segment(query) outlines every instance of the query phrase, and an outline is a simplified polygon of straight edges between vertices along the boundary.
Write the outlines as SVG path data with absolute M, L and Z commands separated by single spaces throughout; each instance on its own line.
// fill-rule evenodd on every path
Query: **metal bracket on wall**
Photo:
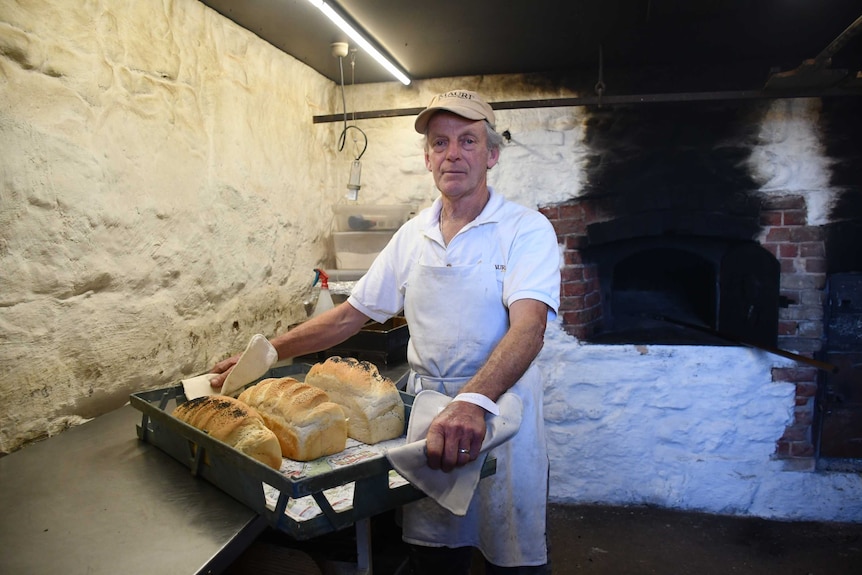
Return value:
M 837 88 L 809 90 L 775 91 L 755 90 L 669 93 L 587 96 L 546 99 L 505 101 L 489 103 L 494 110 L 505 110 L 562 107 L 605 106 L 681 102 L 751 100 L 758 99 L 782 99 L 847 96 L 858 96 L 862 95 L 858 90 L 848 90 Z M 354 120 L 388 118 L 418 115 L 425 108 L 415 107 L 411 108 L 377 110 L 352 113 Z M 313 115 L 313 124 L 343 121 L 343 115 Z

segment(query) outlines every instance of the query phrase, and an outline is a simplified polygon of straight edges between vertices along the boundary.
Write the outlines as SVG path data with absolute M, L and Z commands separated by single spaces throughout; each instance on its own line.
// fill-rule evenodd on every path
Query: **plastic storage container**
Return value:
M 415 212 L 415 207 L 409 204 L 397 205 L 377 205 L 346 204 L 333 206 L 335 217 L 335 232 L 395 231 L 408 220 L 411 214 Z
M 376 257 L 394 235 L 394 231 L 370 231 L 368 232 L 337 232 L 333 233 L 335 251 L 336 267 L 340 269 L 355 270 L 367 270 Z

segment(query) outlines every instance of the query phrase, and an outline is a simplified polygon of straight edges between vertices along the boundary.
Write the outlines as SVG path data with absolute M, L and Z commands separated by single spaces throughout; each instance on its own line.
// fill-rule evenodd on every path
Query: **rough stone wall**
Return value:
M 194 0 L 76 1 L 29 1 L 0 3 L 0 341 L 0 452 L 8 452 L 27 442 L 123 404 L 131 391 L 160 386 L 209 367 L 219 357 L 242 348 L 252 333 L 274 334 L 300 318 L 301 300 L 313 277 L 312 268 L 327 257 L 324 237 L 332 217 L 326 200 L 328 161 L 335 145 L 329 128 L 312 128 L 311 115 L 331 108 L 332 83 Z

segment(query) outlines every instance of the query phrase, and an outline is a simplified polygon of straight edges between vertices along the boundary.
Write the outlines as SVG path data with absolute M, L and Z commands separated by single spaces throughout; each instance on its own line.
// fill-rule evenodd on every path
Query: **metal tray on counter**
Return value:
M 265 518 L 268 524 L 298 540 L 303 540 L 341 529 L 399 506 L 425 497 L 424 493 L 409 484 L 394 471 L 384 453 L 387 446 L 404 444 L 405 436 L 373 446 L 350 440 L 346 449 L 338 454 L 303 463 L 284 458 L 281 470 L 272 469 L 172 416 L 173 408 L 186 401 L 182 384 L 171 387 L 131 394 L 130 405 L 142 412 L 142 420 L 136 431 L 140 439 L 158 447 L 189 468 L 193 474 L 212 483 Z M 272 377 L 293 377 L 301 381 L 311 366 L 306 364 L 295 364 L 272 369 L 260 379 Z M 414 396 L 399 391 L 405 406 L 405 434 Z M 489 457 L 483 467 L 483 477 L 496 471 L 496 461 Z

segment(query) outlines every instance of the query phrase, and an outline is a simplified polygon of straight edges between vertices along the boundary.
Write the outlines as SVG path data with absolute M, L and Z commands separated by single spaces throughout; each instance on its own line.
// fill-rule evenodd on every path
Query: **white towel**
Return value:
M 229 374 L 220 390 L 211 387 L 210 382 L 215 374 L 210 373 L 183 380 L 182 383 L 187 400 L 210 395 L 234 395 L 246 385 L 264 375 L 277 361 L 277 352 L 264 335 L 256 334 L 251 339 L 245 350 Z
M 523 406 L 520 397 L 508 391 L 497 402 L 501 415 L 486 415 L 487 430 L 478 459 L 448 472 L 428 468 L 425 450 L 427 433 L 432 420 L 452 401 L 451 397 L 432 390 L 423 390 L 415 397 L 408 426 L 406 445 L 388 450 L 387 456 L 394 469 L 412 484 L 455 515 L 465 516 L 480 478 L 481 470 L 488 452 L 512 437 L 519 429 L 523 412 Z

